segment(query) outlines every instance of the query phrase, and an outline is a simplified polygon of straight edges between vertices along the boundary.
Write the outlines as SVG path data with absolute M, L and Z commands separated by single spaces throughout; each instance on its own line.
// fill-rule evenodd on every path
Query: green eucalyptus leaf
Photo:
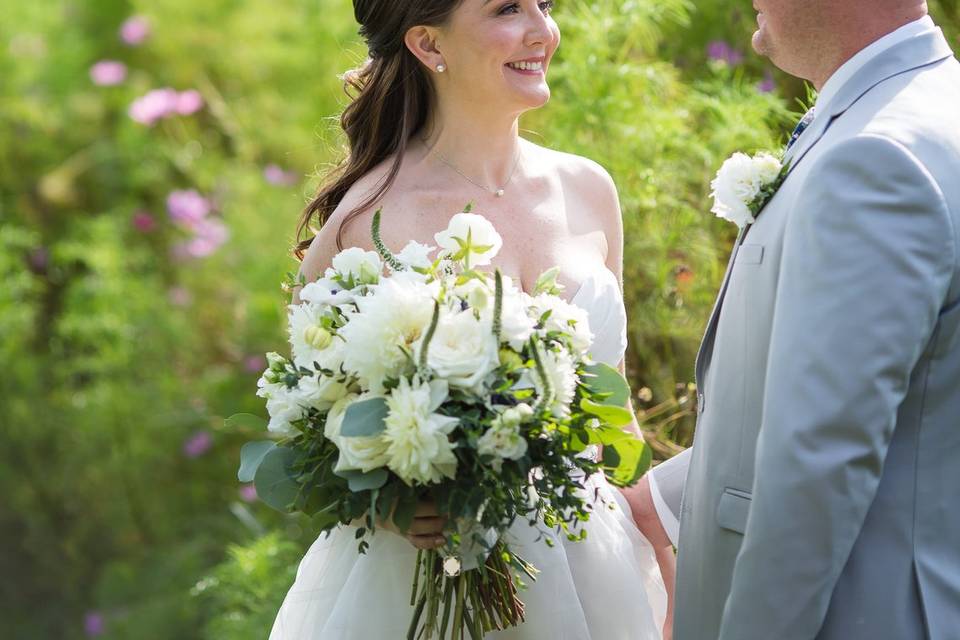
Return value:
M 254 484 L 259 498 L 274 509 L 287 513 L 297 497 L 300 488 L 293 470 L 294 465 L 298 459 L 298 454 L 290 448 L 278 446 L 266 453 L 256 471 L 254 478 Z
M 356 493 L 369 490 L 376 490 L 385 485 L 388 479 L 388 471 L 383 468 L 379 468 L 372 471 L 365 473 L 359 470 L 349 470 L 335 471 L 336 475 L 347 479 L 349 488 L 352 492 Z
M 253 482 L 257 470 L 268 453 L 277 447 L 276 443 L 272 441 L 258 441 L 245 443 L 241 449 L 241 463 L 238 473 L 238 480 L 242 482 Z
M 609 447 L 615 449 L 615 453 L 608 454 L 607 447 L 604 448 L 604 462 L 606 474 L 611 483 L 618 486 L 629 486 L 635 483 L 650 467 L 652 460 L 652 452 L 649 446 L 641 439 L 632 437 Z M 617 465 L 608 464 L 608 455 L 610 461 L 617 460 Z
M 582 368 L 587 375 L 581 377 L 581 384 L 594 394 L 609 394 L 603 398 L 603 404 L 625 407 L 630 396 L 630 389 L 623 377 L 616 369 L 604 363 L 595 363 Z
M 268 422 L 263 418 L 250 413 L 238 413 L 226 418 L 224 423 L 226 428 L 233 429 L 248 429 L 260 431 L 266 431 Z
M 385 398 L 378 397 L 356 402 L 348 406 L 343 419 L 340 435 L 344 437 L 366 437 L 375 436 L 386 429 L 385 420 L 388 414 L 388 406 Z
M 531 295 L 535 296 L 544 293 L 552 294 L 558 289 L 557 278 L 560 271 L 559 267 L 555 266 L 545 271 L 538 277 Z
M 583 398 L 580 403 L 580 408 L 589 413 L 596 416 L 606 424 L 618 427 L 627 425 L 631 423 L 633 419 L 632 413 L 621 406 L 602 404 Z
M 399 496 L 393 515 L 393 521 L 400 532 L 404 533 L 408 531 L 414 519 L 418 502 L 415 491 L 404 489 Z

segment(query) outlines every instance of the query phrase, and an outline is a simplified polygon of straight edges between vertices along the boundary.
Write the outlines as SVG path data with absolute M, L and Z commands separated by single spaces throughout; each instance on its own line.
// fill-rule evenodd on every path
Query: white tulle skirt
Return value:
M 551 548 L 539 537 L 538 531 L 524 522 L 513 525 L 508 539 L 515 552 L 541 570 L 536 580 L 519 593 L 526 606 L 526 621 L 518 627 L 485 635 L 494 640 L 660 640 L 666 609 L 666 593 L 652 547 L 633 524 L 628 505 L 618 491 L 599 474 L 587 480 L 586 489 L 592 497 L 596 488 L 599 499 L 587 524 L 587 540 L 572 543 L 562 538 Z M 365 555 L 358 554 L 354 527 L 341 527 L 328 536 L 319 536 L 301 561 L 295 580 L 280 609 L 269 638 L 273 640 L 404 640 L 412 613 L 409 602 L 416 551 L 403 537 L 384 530 L 369 538 L 370 546 Z

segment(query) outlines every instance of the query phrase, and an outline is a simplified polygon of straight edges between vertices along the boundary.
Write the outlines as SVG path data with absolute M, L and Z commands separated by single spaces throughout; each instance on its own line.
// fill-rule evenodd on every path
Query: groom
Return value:
M 811 81 L 820 92 L 814 111 L 803 120 L 786 155 L 791 171 L 777 194 L 738 240 L 696 363 L 700 413 L 694 447 L 650 474 L 651 495 L 669 533 L 671 512 L 680 515 L 674 640 L 907 640 L 960 638 L 960 66 L 943 36 L 918 0 L 756 0 L 759 27 L 753 47 L 787 72 Z

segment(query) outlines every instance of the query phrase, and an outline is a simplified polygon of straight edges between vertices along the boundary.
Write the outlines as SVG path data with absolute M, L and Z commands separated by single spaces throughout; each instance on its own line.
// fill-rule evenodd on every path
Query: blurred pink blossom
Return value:
M 132 218 L 132 224 L 137 231 L 144 233 L 150 233 L 156 229 L 156 221 L 152 215 L 145 211 L 137 211 Z
M 291 171 L 287 171 L 275 164 L 268 164 L 263 171 L 263 176 L 268 183 L 277 186 L 291 186 L 296 184 L 299 180 L 299 176 L 295 173 Z
M 204 101 L 200 93 L 194 89 L 190 89 L 179 93 L 176 106 L 176 112 L 181 115 L 190 115 L 202 109 L 204 105 Z
M 725 63 L 730 66 L 736 66 L 743 62 L 744 57 L 743 53 L 733 47 L 727 42 L 720 40 L 715 40 L 707 44 L 707 55 L 709 59 Z
M 95 85 L 102 86 L 114 86 L 122 83 L 127 78 L 127 68 L 125 64 L 121 62 L 112 60 L 104 60 L 98 62 L 91 67 L 89 72 L 91 79 Z
M 253 503 L 258 499 L 258 495 L 255 486 L 252 484 L 247 484 L 240 487 L 238 492 L 242 500 L 248 503 Z
M 222 221 L 214 219 L 203 219 L 192 225 L 195 236 L 174 246 L 174 256 L 180 259 L 208 257 L 217 251 L 229 238 L 229 230 Z
M 769 93 L 773 92 L 776 88 L 775 80 L 771 72 L 767 70 L 764 75 L 764 79 L 757 85 L 757 90 L 762 93 Z
M 168 290 L 168 298 L 172 305 L 183 307 L 189 305 L 192 301 L 192 296 L 189 290 L 181 286 L 175 286 Z
M 147 19 L 142 16 L 132 16 L 123 23 L 120 28 L 120 37 L 123 42 L 129 45 L 134 46 L 139 45 L 149 37 L 150 33 L 150 25 Z
M 267 367 L 267 361 L 263 355 L 250 355 L 245 358 L 244 363 L 244 370 L 249 373 L 260 373 Z
M 129 116 L 135 121 L 141 124 L 152 126 L 159 120 L 168 116 L 176 110 L 179 99 L 177 91 L 171 88 L 161 88 L 149 92 L 132 103 L 129 109 Z
M 190 115 L 200 110 L 204 105 L 204 101 L 199 92 L 193 89 L 179 92 L 172 88 L 167 87 L 151 91 L 137 99 L 132 103 L 129 109 L 129 115 L 136 122 L 147 125 L 152 126 L 159 120 L 176 115 Z
M 97 637 L 103 635 L 105 632 L 105 621 L 103 615 L 97 611 L 88 611 L 84 618 L 84 629 L 87 637 Z
M 186 457 L 191 459 L 199 457 L 203 455 L 209 451 L 213 444 L 213 436 L 207 431 L 198 431 L 188 438 L 183 445 L 183 453 Z
M 171 192 L 167 198 L 167 208 L 170 218 L 176 223 L 189 229 L 194 229 L 196 225 L 205 219 L 212 209 L 211 202 L 195 190 L 179 190 Z

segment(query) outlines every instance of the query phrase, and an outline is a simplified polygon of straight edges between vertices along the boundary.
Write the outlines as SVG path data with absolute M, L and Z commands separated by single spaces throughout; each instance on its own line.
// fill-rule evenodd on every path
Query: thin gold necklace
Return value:
M 466 180 L 475 186 L 485 191 L 490 192 L 497 197 L 503 197 L 505 192 L 505 188 L 510 184 L 517 168 L 522 154 L 520 146 L 518 146 L 516 157 L 513 167 L 505 183 L 500 188 L 492 189 L 475 181 L 465 174 L 434 147 L 430 147 L 424 138 L 420 139 L 428 149 L 428 152 L 434 154 L 446 165 Z

